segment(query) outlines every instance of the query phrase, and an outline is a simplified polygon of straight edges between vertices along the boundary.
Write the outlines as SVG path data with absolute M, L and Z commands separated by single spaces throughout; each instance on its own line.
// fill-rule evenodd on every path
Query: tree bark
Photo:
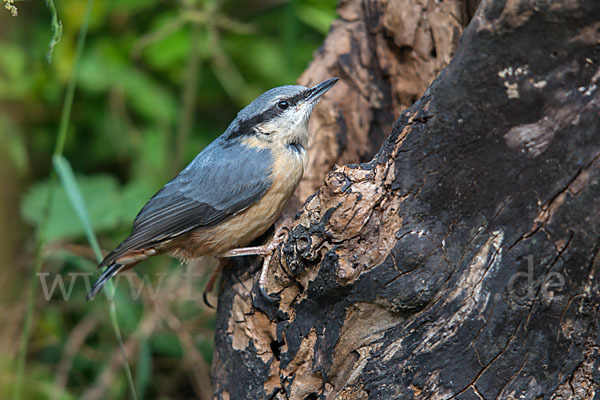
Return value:
M 376 399 L 437 398 L 478 399 L 504 398 L 585 399 L 600 396 L 600 327 L 597 322 L 600 292 L 600 92 L 600 1 L 483 0 L 469 22 L 473 3 L 417 0 L 340 2 L 340 18 L 301 82 L 313 82 L 336 74 L 343 79 L 316 110 L 310 169 L 298 192 L 298 199 L 311 192 L 333 164 L 368 160 L 379 143 L 384 143 L 372 160 L 358 165 L 334 166 L 316 192 L 300 209 L 283 244 L 275 252 L 269 264 L 267 291 L 279 299 L 272 303 L 259 294 L 255 271 L 261 260 L 246 260 L 228 269 L 220 293 L 216 327 L 213 378 L 216 399 Z M 415 104 L 403 112 L 386 139 L 382 138 L 395 112 L 414 99 L 445 64 L 451 61 Z M 407 80 L 408 64 L 421 79 Z M 456 40 L 467 22 L 459 46 Z

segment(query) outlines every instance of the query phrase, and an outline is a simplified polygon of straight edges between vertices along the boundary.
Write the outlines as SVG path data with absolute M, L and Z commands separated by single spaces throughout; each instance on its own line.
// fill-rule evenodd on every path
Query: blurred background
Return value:
M 294 83 L 321 44 L 335 15 L 335 0 L 192 0 L 170 1 L 146 0 L 95 0 L 88 15 L 89 0 L 15 1 L 3 0 L 0 16 L 0 399 L 186 399 L 209 398 L 213 340 L 214 311 L 204 306 L 201 294 L 215 261 L 205 259 L 182 266 L 167 257 L 157 257 L 141 264 L 137 272 L 122 277 L 117 284 L 113 304 L 103 293 L 90 302 L 85 301 L 88 286 L 97 278 L 95 254 L 86 237 L 86 227 L 94 231 L 103 250 L 110 250 L 128 234 L 134 217 L 147 199 L 225 129 L 241 108 L 270 87 Z M 53 156 L 66 160 L 64 172 L 74 171 L 75 180 L 69 185 L 63 174 L 59 180 L 53 170 Z M 74 75 L 74 97 L 69 119 L 61 122 L 67 88 Z M 78 34 L 87 21 L 87 35 L 81 51 L 77 50 Z M 76 213 L 73 201 L 86 209 L 89 221 Z M 58 139 L 62 125 L 64 142 Z M 78 75 L 73 73 L 78 60 Z

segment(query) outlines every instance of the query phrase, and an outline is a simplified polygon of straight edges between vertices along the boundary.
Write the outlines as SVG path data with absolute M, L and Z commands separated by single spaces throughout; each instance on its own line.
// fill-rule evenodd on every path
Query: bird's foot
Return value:
M 266 288 L 268 270 L 268 266 L 274 250 L 282 243 L 289 230 L 287 227 L 279 227 L 277 230 L 272 241 L 266 245 L 233 249 L 220 256 L 223 257 L 233 257 L 251 255 L 265 255 L 259 278 L 259 289 L 262 295 L 271 302 L 277 301 L 277 298 L 271 296 L 267 293 Z
M 263 263 L 259 277 L 259 288 L 260 292 L 264 298 L 268 300 L 269 302 L 274 303 L 278 301 L 278 297 L 272 296 L 267 293 L 266 289 L 268 269 L 269 264 L 273 253 L 272 252 L 264 256 Z
M 272 253 L 282 242 L 285 237 L 290 230 L 286 227 L 281 227 L 277 229 L 277 230 L 272 241 L 265 245 L 250 247 L 239 248 L 230 250 L 219 256 L 224 258 L 252 255 L 267 255 Z

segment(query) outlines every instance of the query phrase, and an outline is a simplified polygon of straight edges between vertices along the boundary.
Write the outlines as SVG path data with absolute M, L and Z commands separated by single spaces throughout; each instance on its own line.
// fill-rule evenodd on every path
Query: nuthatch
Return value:
M 319 98 L 337 82 L 338 78 L 331 78 L 311 88 L 297 85 L 283 86 L 267 91 L 241 110 L 225 132 L 198 154 L 192 162 L 148 201 L 135 218 L 131 234 L 103 259 L 99 267 L 108 266 L 88 294 L 88 300 L 99 292 L 108 279 L 120 272 L 130 268 L 151 256 L 166 253 L 185 261 L 206 255 L 225 257 L 253 254 L 268 254 L 274 246 L 264 246 L 239 249 L 266 232 L 279 216 L 286 202 L 295 190 L 307 165 L 308 122 L 313 109 Z M 261 275 L 261 290 L 263 290 L 266 262 Z

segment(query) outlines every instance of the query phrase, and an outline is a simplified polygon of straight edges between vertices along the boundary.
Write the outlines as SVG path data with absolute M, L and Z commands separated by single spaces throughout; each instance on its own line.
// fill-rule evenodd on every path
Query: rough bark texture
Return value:
M 451 61 L 418 102 L 402 114 L 373 160 L 365 164 L 334 167 L 294 220 L 289 235 L 271 259 L 267 290 L 280 299 L 272 304 L 258 294 L 254 263 L 231 267 L 220 294 L 213 369 L 215 397 L 221 399 L 377 399 L 432 398 L 480 399 L 503 398 L 592 398 L 600 395 L 600 327 L 597 322 L 600 297 L 600 81 L 600 1 L 482 0 Z M 403 30 L 396 27 L 417 24 L 408 10 L 416 4 L 428 16 L 429 6 L 463 10 L 455 15 L 468 16 L 466 3 L 413 1 L 342 3 L 339 20 L 319 56 L 324 66 L 313 66 L 315 81 L 338 72 L 343 81 L 337 96 L 318 114 L 317 137 L 339 146 L 322 145 L 329 154 L 312 166 L 317 170 L 369 154 L 357 144 L 381 138 L 387 112 L 405 104 L 400 79 Z M 335 34 L 350 43 L 345 54 L 327 51 Z M 371 82 L 378 82 L 375 92 L 385 94 L 381 103 L 369 96 Z M 310 175 L 302 190 L 310 191 L 317 175 Z M 382 40 L 390 54 L 371 50 L 383 47 L 376 40 Z M 445 63 L 440 59 L 430 74 Z
M 431 82 L 449 62 L 458 44 L 459 39 L 472 14 L 473 5 L 465 1 L 437 2 L 433 0 L 410 0 L 358 1 L 340 1 L 338 8 L 339 19 L 333 23 L 329 34 L 323 46 L 315 55 L 315 60 L 299 80 L 300 84 L 311 85 L 334 76 L 341 78 L 336 87 L 321 100 L 311 119 L 311 134 L 309 146 L 310 165 L 286 214 L 293 216 L 308 196 L 317 190 L 326 174 L 337 164 L 358 163 L 371 160 L 374 154 L 381 148 L 400 112 L 410 106 L 420 97 Z

